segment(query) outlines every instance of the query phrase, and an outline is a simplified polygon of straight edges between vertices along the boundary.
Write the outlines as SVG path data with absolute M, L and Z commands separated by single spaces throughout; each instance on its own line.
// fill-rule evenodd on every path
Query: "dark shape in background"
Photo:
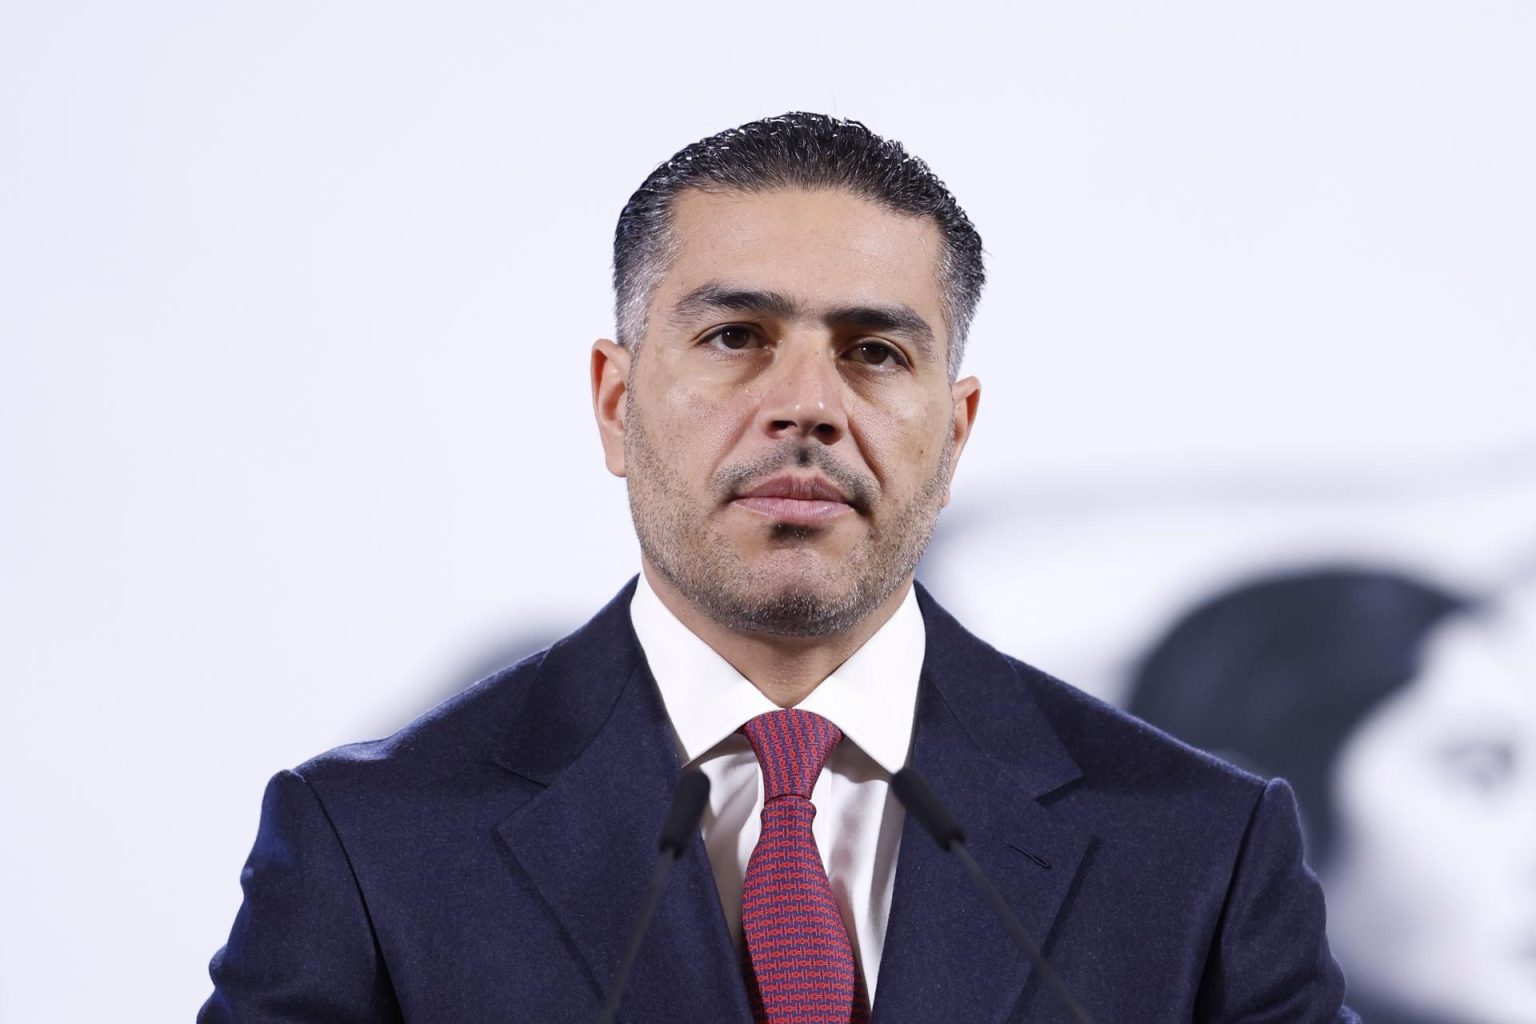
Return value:
M 1471 600 L 1404 574 L 1370 569 L 1326 568 L 1258 579 L 1212 598 L 1182 616 L 1135 670 L 1127 710 L 1179 738 L 1266 777 L 1283 776 L 1295 790 L 1304 821 L 1309 861 L 1316 870 L 1326 864 L 1338 828 L 1328 782 L 1336 759 L 1350 735 L 1375 708 L 1416 679 L 1426 637 L 1449 616 L 1470 609 Z
M 1262 577 L 1214 596 L 1180 617 L 1138 665 L 1127 700 L 1130 711 L 1184 740 L 1261 774 L 1289 779 L 1299 798 L 1310 862 L 1328 891 L 1330 937 L 1351 981 L 1351 1003 L 1373 1024 L 1501 1024 L 1530 1019 L 1536 989 L 1536 852 L 1522 836 L 1535 809 L 1526 798 L 1532 742 L 1528 715 L 1508 710 L 1529 697 L 1521 671 L 1508 672 L 1496 634 L 1486 629 L 1501 599 L 1470 599 L 1407 573 L 1363 568 L 1321 568 Z

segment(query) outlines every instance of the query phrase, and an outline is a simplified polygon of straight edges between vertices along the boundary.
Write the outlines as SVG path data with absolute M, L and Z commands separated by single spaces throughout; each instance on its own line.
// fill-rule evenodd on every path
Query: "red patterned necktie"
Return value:
M 812 713 L 787 708 L 760 715 L 742 727 L 759 761 L 764 788 L 761 834 L 749 860 L 743 882 L 742 920 L 744 973 L 756 1024 L 863 1024 L 869 1017 L 869 999 L 811 829 L 816 810 L 809 798 L 826 759 L 843 736 L 834 724 Z

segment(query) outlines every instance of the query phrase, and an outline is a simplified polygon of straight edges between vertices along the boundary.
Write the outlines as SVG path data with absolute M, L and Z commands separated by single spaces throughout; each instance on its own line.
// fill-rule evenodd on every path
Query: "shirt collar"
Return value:
M 887 772 L 893 773 L 905 765 L 912 735 L 918 684 L 926 642 L 925 625 L 912 588 L 895 612 L 866 643 L 822 682 L 798 707 L 828 719 Z M 696 761 L 756 715 L 777 709 L 757 688 L 670 612 L 641 574 L 630 606 L 631 620 L 687 763 Z

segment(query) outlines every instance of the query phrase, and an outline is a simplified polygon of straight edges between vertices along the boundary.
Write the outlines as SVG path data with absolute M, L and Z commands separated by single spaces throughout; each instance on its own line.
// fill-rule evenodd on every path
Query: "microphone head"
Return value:
M 945 850 L 951 849 L 955 844 L 964 842 L 964 832 L 938 799 L 925 780 L 915 769 L 905 767 L 895 773 L 891 781 L 891 787 L 908 812 L 912 814 Z
M 681 857 L 697 832 L 710 787 L 709 779 L 700 771 L 695 769 L 684 773 L 674 791 L 662 828 L 658 846 L 661 853 L 669 853 L 674 857 Z

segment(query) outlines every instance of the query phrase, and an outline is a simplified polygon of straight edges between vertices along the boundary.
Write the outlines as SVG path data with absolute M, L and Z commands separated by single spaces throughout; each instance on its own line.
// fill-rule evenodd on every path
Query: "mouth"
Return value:
M 850 498 L 827 479 L 820 476 L 805 477 L 788 474 L 780 474 L 758 483 L 740 493 L 733 499 L 732 504 L 780 523 L 808 526 L 822 525 L 854 510 Z

